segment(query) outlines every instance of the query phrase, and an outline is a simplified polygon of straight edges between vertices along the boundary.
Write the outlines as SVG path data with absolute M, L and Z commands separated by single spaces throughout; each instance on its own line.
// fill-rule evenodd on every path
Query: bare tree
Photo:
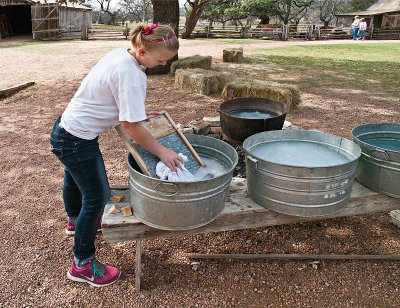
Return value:
M 153 18 L 153 9 L 152 5 L 151 0 L 123 0 L 119 2 L 122 9 L 124 15 L 126 15 L 126 18 L 138 22 L 143 22 L 148 21 L 148 20 Z
M 310 7 L 314 0 L 277 0 L 277 7 L 279 12 L 276 14 L 282 22 L 286 25 L 290 21 L 295 21 L 297 16 L 303 14 L 305 10 L 306 11 L 308 7 Z
M 112 25 L 116 25 L 117 23 L 117 16 L 120 14 L 121 10 L 120 8 L 113 8 L 113 5 L 111 5 L 112 0 L 95 0 L 99 5 L 100 6 L 100 10 L 108 15 L 109 15 L 111 22 Z
M 335 16 L 335 14 L 339 13 L 343 8 L 345 4 L 348 1 L 344 0 L 316 0 L 316 6 L 319 12 L 319 17 L 320 21 L 324 23 L 324 26 L 328 26 L 329 24 Z
M 181 34 L 181 38 L 184 39 L 189 38 L 195 27 L 204 9 L 205 5 L 209 3 L 214 0 L 187 0 L 187 4 L 190 6 L 191 10 L 190 15 L 187 17 L 185 25 L 183 30 Z

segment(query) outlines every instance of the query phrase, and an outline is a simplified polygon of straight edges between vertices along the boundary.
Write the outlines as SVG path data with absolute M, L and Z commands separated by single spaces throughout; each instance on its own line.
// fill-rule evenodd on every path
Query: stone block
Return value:
M 191 121 L 187 126 L 193 129 L 194 133 L 200 135 L 205 135 L 209 134 L 211 127 L 209 123 L 201 120 L 193 120 L 195 121 Z
M 203 121 L 210 123 L 210 124 L 212 127 L 216 126 L 220 126 L 220 117 L 218 116 L 214 117 L 205 117 L 204 116 Z

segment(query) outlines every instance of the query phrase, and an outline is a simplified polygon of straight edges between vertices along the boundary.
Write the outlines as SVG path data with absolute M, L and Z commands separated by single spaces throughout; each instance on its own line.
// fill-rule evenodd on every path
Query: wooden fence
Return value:
M 351 37 L 351 28 L 344 28 L 324 29 L 323 27 L 315 25 L 270 25 L 270 27 L 266 28 L 236 27 L 212 27 L 208 26 L 202 27 L 196 27 L 192 33 L 191 37 L 202 38 L 243 38 L 280 40 L 297 39 L 312 40 L 317 39 L 346 39 Z M 182 32 L 183 27 L 179 28 Z
M 233 27 L 235 26 L 220 27 L 198 26 L 193 31 L 191 37 L 198 38 L 254 39 L 275 40 L 292 40 L 296 39 L 307 40 L 320 40 L 343 39 L 350 39 L 352 36 L 352 28 L 336 28 L 326 29 L 321 26 L 315 25 L 279 25 L 275 26 L 271 25 L 271 27 L 267 28 Z M 59 39 L 109 40 L 120 39 L 126 40 L 129 36 L 130 29 L 127 27 L 123 29 L 106 29 L 81 27 L 81 28 L 62 30 L 60 32 Z M 366 35 L 366 39 L 400 39 L 400 30 L 390 30 L 368 29 Z M 184 27 L 180 27 L 181 33 Z

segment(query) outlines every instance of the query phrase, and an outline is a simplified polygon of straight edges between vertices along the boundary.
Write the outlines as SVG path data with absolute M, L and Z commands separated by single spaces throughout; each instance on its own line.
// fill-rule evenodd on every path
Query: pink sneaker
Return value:
M 75 228 L 76 224 L 72 223 L 69 221 L 68 220 L 67 226 L 65 230 L 66 234 L 72 236 L 75 234 Z M 101 217 L 97 231 L 98 232 L 100 232 L 102 230 L 101 226 L 102 222 L 102 218 Z
M 67 274 L 68 278 L 74 281 L 81 282 L 85 282 L 95 287 L 100 287 L 107 286 L 113 283 L 119 279 L 121 273 L 119 269 L 110 266 L 106 266 L 94 259 L 89 263 L 82 269 L 77 268 L 74 261 L 72 261 L 72 264 Z

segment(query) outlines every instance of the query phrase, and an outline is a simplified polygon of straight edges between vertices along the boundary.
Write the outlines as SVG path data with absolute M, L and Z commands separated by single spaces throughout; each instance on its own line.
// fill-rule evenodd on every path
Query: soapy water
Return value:
M 349 154 L 335 147 L 324 144 L 320 144 L 315 142 L 297 141 L 278 141 L 276 142 L 270 142 L 259 144 L 251 149 L 251 154 L 266 161 L 278 164 L 300 167 L 326 167 L 344 164 L 353 161 Z
M 206 166 L 207 167 L 201 167 L 194 173 L 193 174 L 194 180 L 192 181 L 201 181 L 217 177 L 223 175 L 227 173 L 228 169 L 226 166 L 215 160 L 211 158 L 200 156 L 203 162 Z
M 256 110 L 234 110 L 227 113 L 227 114 L 234 117 L 249 119 L 263 119 L 270 118 L 278 115 L 276 113 Z

